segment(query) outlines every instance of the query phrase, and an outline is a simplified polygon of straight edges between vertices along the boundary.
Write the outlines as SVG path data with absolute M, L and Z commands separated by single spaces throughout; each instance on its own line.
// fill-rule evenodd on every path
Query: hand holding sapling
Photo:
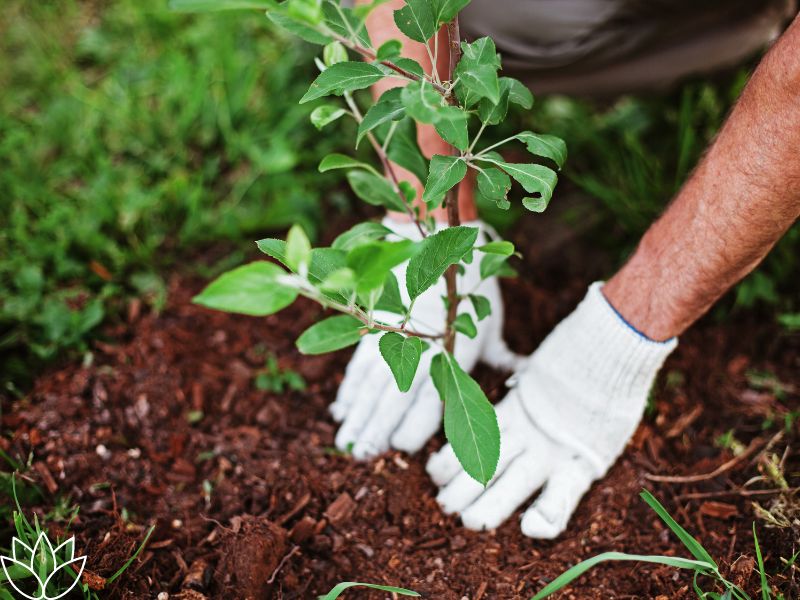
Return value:
M 411 453 L 418 451 L 439 428 L 442 414 L 442 403 L 432 380 L 423 376 L 412 377 L 414 372 L 429 373 L 432 352 L 420 352 L 424 342 L 397 334 L 387 334 L 383 336 L 369 335 L 362 338 L 349 364 L 335 402 L 331 406 L 331 412 L 336 420 L 343 423 L 336 437 L 336 446 L 343 451 L 351 447 L 354 458 L 363 459 L 380 454 L 391 447 Z M 471 292 L 470 301 L 463 304 L 463 311 L 472 321 L 463 320 L 462 333 L 455 348 L 455 357 L 464 370 L 469 371 L 479 359 L 498 368 L 511 371 L 522 359 L 508 350 L 502 339 L 503 308 L 497 277 L 481 278 L 479 261 L 472 261 L 458 278 L 459 289 Z M 410 314 L 408 325 L 420 331 L 431 331 L 446 319 L 446 309 L 440 298 L 446 294 L 444 282 L 440 280 L 418 298 Z M 402 236 L 415 240 L 417 233 L 412 223 L 398 223 L 387 217 L 383 223 Z M 383 356 L 396 351 L 391 345 L 406 344 L 407 348 L 399 350 L 404 359 L 387 365 Z M 405 281 L 405 265 L 401 265 L 393 271 L 399 281 Z M 407 293 L 401 288 L 402 301 L 408 305 Z M 377 313 L 376 318 L 391 318 L 390 314 Z M 494 307 L 494 311 L 487 315 L 488 306 Z M 479 229 L 485 230 L 485 225 L 475 223 Z M 415 341 L 419 348 L 411 347 Z

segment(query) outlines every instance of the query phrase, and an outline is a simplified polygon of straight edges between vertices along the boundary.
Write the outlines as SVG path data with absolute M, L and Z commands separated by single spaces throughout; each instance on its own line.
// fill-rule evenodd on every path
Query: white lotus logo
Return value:
M 33 548 L 15 537 L 12 538 L 12 557 L 0 556 L 4 574 L 8 583 L 24 598 L 31 600 L 56 600 L 65 596 L 78 584 L 86 562 L 86 556 L 74 558 L 75 540 L 73 536 L 54 549 L 45 532 L 41 532 Z M 65 573 L 64 568 L 74 578 L 69 588 L 55 595 L 47 595 L 47 589 L 58 575 Z M 27 581 L 36 586 L 33 595 L 20 589 L 17 583 Z

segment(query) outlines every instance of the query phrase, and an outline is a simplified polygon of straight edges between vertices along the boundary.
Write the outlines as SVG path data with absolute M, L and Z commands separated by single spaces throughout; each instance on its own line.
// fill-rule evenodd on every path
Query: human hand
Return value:
M 429 458 L 427 470 L 440 489 L 437 499 L 446 513 L 459 513 L 465 527 L 478 530 L 496 528 L 533 494 L 544 486 L 541 496 L 522 514 L 521 529 L 528 537 L 552 539 L 563 531 L 583 495 L 595 480 L 603 476 L 621 453 L 640 421 L 650 388 L 662 363 L 677 344 L 676 338 L 661 343 L 649 340 L 626 323 L 602 295 L 600 283 L 594 283 L 577 309 L 557 326 L 509 383 L 514 387 L 496 407 L 501 435 L 501 453 L 495 477 L 485 488 L 463 471 L 449 444 Z
M 408 392 L 400 392 L 392 374 L 379 351 L 379 335 L 367 335 L 360 341 L 348 366 L 336 400 L 330 407 L 334 419 L 342 424 L 336 436 L 336 447 L 344 451 L 352 446 L 352 456 L 361 460 L 370 458 L 393 448 L 413 453 L 420 449 L 438 429 L 442 418 L 442 403 L 429 375 L 430 362 L 434 352 L 428 351 L 422 354 L 414 382 Z M 493 277 L 481 281 L 478 256 L 457 279 L 459 292 L 480 294 L 488 299 L 492 307 L 492 313 L 479 322 L 470 301 L 463 301 L 460 310 L 470 312 L 477 327 L 477 336 L 472 339 L 459 333 L 455 347 L 455 357 L 464 370 L 469 371 L 480 359 L 499 369 L 513 370 L 521 358 L 509 351 L 502 339 L 503 317 L 502 299 L 497 279 Z M 409 325 L 417 331 L 434 332 L 441 328 L 446 316 L 442 297 L 446 295 L 444 280 L 440 279 L 438 283 L 418 297 L 414 304 Z M 413 223 L 396 221 L 387 217 L 383 223 L 400 236 L 411 239 L 419 239 L 419 233 Z M 400 282 L 405 282 L 405 264 L 393 271 Z M 479 227 L 484 235 L 487 226 L 478 221 L 464 224 Z M 408 304 L 405 286 L 400 285 L 402 299 Z

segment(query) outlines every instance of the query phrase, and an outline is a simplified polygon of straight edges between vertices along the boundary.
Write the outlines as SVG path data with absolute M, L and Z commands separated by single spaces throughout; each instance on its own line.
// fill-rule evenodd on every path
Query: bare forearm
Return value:
M 761 63 L 711 149 L 664 215 L 647 231 L 632 259 L 603 287 L 606 297 L 635 327 L 653 339 L 667 339 L 682 332 L 705 312 L 727 290 L 755 267 L 800 214 L 800 78 L 800 21 L 798 17 Z

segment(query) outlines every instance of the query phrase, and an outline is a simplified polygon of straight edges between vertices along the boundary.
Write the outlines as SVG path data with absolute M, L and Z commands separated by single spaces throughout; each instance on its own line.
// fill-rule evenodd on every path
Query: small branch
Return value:
M 467 150 L 467 154 L 471 154 L 475 146 L 480 138 L 486 127 L 487 123 L 483 122 L 475 137 L 472 142 L 469 146 Z
M 751 442 L 749 446 L 740 454 L 708 473 L 688 476 L 662 476 L 650 474 L 645 474 L 644 477 L 649 480 L 664 483 L 694 483 L 712 479 L 728 471 L 753 454 L 758 450 L 762 450 L 776 443 L 782 436 L 784 432 L 780 431 L 767 441 L 765 438 L 757 438 Z
M 456 318 L 460 299 L 457 288 L 457 265 L 453 264 L 446 270 L 445 277 L 448 306 L 444 345 L 447 352 L 453 355 L 455 344 L 455 330 L 453 325 Z M 457 15 L 447 25 L 448 44 L 449 50 L 448 81 L 452 81 L 455 68 L 460 59 L 461 52 L 459 23 Z M 460 222 L 458 199 L 458 184 L 448 191 L 446 198 L 446 207 L 449 227 L 459 226 Z M 450 150 L 451 155 L 458 155 L 458 150 L 451 145 Z
M 485 148 L 476 154 L 475 154 L 473 158 L 478 158 L 480 157 L 489 151 L 512 140 L 516 139 L 516 136 L 512 136 L 507 138 L 489 146 Z M 469 152 L 471 152 L 472 148 L 471 146 Z
M 434 340 L 442 339 L 445 334 L 428 334 L 405 328 L 405 323 L 399 327 L 388 325 L 375 321 L 356 305 L 348 306 L 330 299 L 320 294 L 316 288 L 306 280 L 296 275 L 287 275 L 289 285 L 295 285 L 300 295 L 315 301 L 323 306 L 354 317 L 371 329 L 376 329 L 381 331 L 401 333 L 408 336 Z
M 394 190 L 397 194 L 407 214 L 414 223 L 423 239 L 428 236 L 417 218 L 408 202 L 402 192 L 399 185 L 399 180 L 395 173 L 387 154 L 386 149 L 380 145 L 372 133 L 368 132 L 366 136 L 376 153 L 380 159 L 384 169 L 389 176 L 392 182 Z M 363 121 L 363 117 L 351 94 L 345 92 L 344 97 L 355 119 L 359 124 Z
M 271 575 L 267 581 L 267 584 L 272 584 L 280 571 L 291 558 L 295 554 L 300 552 L 300 546 L 294 546 L 289 553 L 284 556 L 281 560 L 276 568 Z

